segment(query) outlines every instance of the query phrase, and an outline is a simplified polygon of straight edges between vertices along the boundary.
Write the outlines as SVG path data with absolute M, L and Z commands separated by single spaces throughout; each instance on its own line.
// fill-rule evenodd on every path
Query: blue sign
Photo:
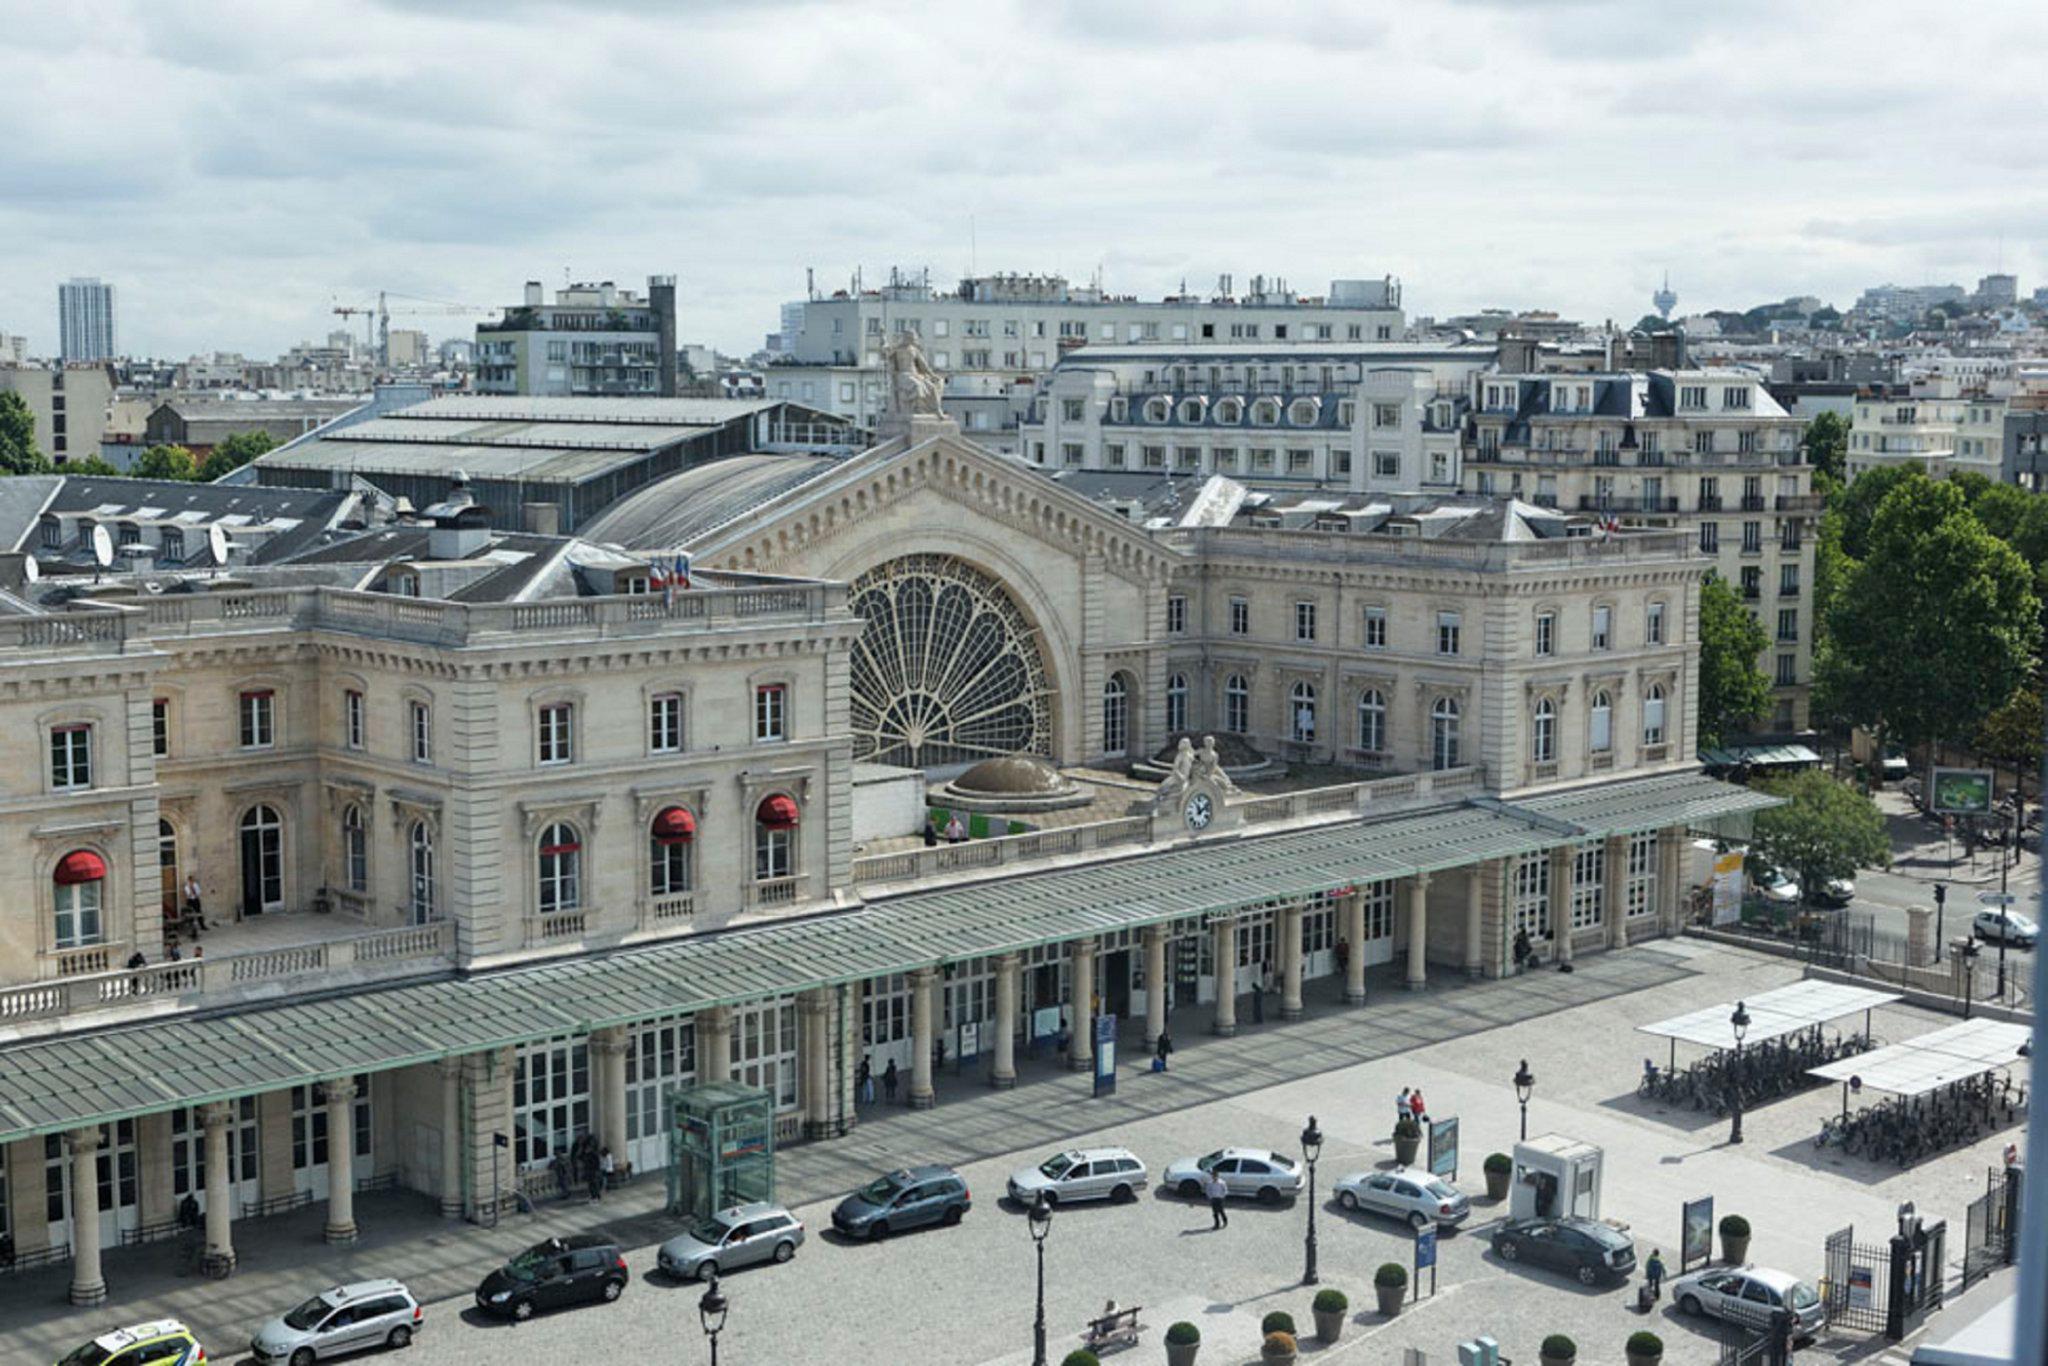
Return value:
M 1096 1016 L 1094 1023 L 1094 1095 L 1099 1096 L 1113 1094 L 1116 1088 L 1115 1062 L 1117 1017 L 1110 1014 Z
M 1418 1231 L 1415 1236 L 1415 1268 L 1418 1273 L 1421 1269 L 1435 1267 L 1437 1260 L 1437 1245 L 1438 1233 L 1436 1228 L 1432 1226 Z

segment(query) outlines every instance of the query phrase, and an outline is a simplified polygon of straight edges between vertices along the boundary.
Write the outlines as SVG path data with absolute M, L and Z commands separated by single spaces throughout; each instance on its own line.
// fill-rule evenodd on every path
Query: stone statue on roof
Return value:
M 1201 747 L 1194 755 L 1192 777 L 1210 783 L 1220 792 L 1226 794 L 1233 793 L 1237 790 L 1234 783 L 1223 770 L 1214 735 L 1205 735 Z M 1183 747 L 1189 743 L 1183 739 Z
M 903 328 L 886 347 L 884 355 L 890 378 L 890 415 L 901 419 L 917 416 L 942 417 L 943 379 L 927 360 L 916 335 Z

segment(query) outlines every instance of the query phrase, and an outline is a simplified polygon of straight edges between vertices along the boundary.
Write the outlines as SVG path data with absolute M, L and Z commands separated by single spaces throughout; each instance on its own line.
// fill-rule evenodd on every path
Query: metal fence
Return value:
M 1736 1342 L 1722 1342 L 1719 1351 L 1718 1366 L 1779 1366 L 1783 1358 L 1773 1353 L 1775 1340 L 1771 1334 L 1744 1330 Z
M 1998 1268 L 2013 1264 L 2017 1254 L 2017 1220 L 2023 1176 L 2021 1167 L 1992 1168 L 1988 1173 L 1985 1193 L 1971 1202 L 1966 1211 L 1965 1234 L 1962 1261 L 1962 1287 L 1966 1289 Z
M 1825 1274 L 1820 1288 L 1828 1325 L 1868 1333 L 1880 1333 L 1886 1329 L 1890 1275 L 1890 1250 L 1886 1244 L 1856 1244 L 1852 1225 L 1827 1237 L 1824 1252 Z

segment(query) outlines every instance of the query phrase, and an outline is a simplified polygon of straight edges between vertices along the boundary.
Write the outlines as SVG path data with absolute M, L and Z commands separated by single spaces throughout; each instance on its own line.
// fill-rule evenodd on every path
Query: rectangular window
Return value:
M 168 756 L 170 751 L 169 740 L 169 700 L 164 698 L 154 698 L 152 704 L 152 740 L 153 754 L 160 758 Z
M 1605 605 L 1594 606 L 1592 615 L 1591 648 L 1598 650 L 1608 650 L 1612 644 L 1611 630 L 1612 608 Z
M 1142 449 L 1144 467 L 1150 469 L 1163 469 L 1165 465 L 1165 449 L 1163 445 L 1144 445 Z
M 1535 635 L 1534 639 L 1535 653 L 1538 657 L 1554 655 L 1554 641 L 1555 614 L 1550 612 L 1537 613 L 1535 620 Z
M 1213 454 L 1215 466 L 1218 471 L 1236 471 L 1238 462 L 1237 453 L 1235 447 L 1216 447 Z
M 1385 608 L 1380 606 L 1369 606 L 1364 608 L 1363 616 L 1364 628 L 1364 647 L 1368 649 L 1385 649 L 1387 644 L 1387 613 Z
M 1781 642 L 1796 642 L 1798 638 L 1798 612 L 1796 608 L 1779 609 L 1777 620 L 1777 628 L 1776 639 Z
M 1126 463 L 1125 445 L 1119 443 L 1110 443 L 1104 447 L 1104 456 L 1106 465 L 1113 468 L 1123 468 Z
M 1069 467 L 1077 467 L 1083 463 L 1084 455 L 1084 444 L 1077 442 L 1063 442 L 1061 446 L 1062 463 Z
M 1461 633 L 1460 615 L 1456 612 L 1442 611 L 1437 614 L 1437 627 L 1438 633 L 1437 652 L 1442 655 L 1456 655 L 1460 653 Z
M 1657 836 L 1653 831 L 1630 836 L 1627 851 L 1627 863 L 1624 890 L 1625 916 L 1630 919 L 1651 914 L 1655 909 L 1655 888 L 1657 868 Z
M 1702 522 L 1699 529 L 1699 548 L 1703 553 L 1712 554 L 1718 554 L 1718 524 L 1711 522 Z
M 1312 602 L 1296 602 L 1295 607 L 1295 638 L 1297 642 L 1312 643 L 1316 638 L 1316 605 Z
M 1275 463 L 1275 451 L 1270 448 L 1253 448 L 1251 452 L 1251 464 L 1254 472 L 1273 472 Z
M 1183 595 L 1173 595 L 1168 598 L 1166 627 L 1169 634 L 1183 634 L 1186 629 L 1187 598 Z
M 53 790 L 75 790 L 89 787 L 91 783 L 91 725 L 77 724 L 54 727 L 51 731 L 51 785 Z
M 1660 602 L 1652 602 L 1647 608 L 1645 633 L 1646 645 L 1663 645 L 1665 637 L 1665 605 Z
M 1800 581 L 1799 566 L 1795 564 L 1781 565 L 1780 580 L 1780 597 L 1793 597 L 1798 595 L 1800 590 Z
M 1229 630 L 1232 635 L 1249 635 L 1249 603 L 1246 598 L 1234 597 L 1229 600 Z
M 756 742 L 777 742 L 788 739 L 787 722 L 787 690 L 783 684 L 770 684 L 755 689 L 754 726 Z
M 1574 931 L 1600 925 L 1604 919 L 1605 847 L 1597 844 L 1578 849 L 1573 857 L 1571 924 Z
M 572 704 L 562 703 L 540 707 L 537 716 L 537 759 L 540 764 L 565 764 L 573 761 L 574 710 Z
M 1705 385 L 1700 386 L 1682 386 L 1680 392 L 1680 407 L 1688 409 L 1706 409 L 1708 389 Z
M 1400 456 L 1398 452 L 1376 451 L 1372 455 L 1374 477 L 1379 478 L 1398 478 L 1400 474 Z
M 675 692 L 655 695 L 650 701 L 649 724 L 649 751 L 655 753 L 681 753 L 684 747 L 683 697 Z
M 1401 425 L 1401 408 L 1399 404 L 1377 403 L 1372 405 L 1373 419 L 1372 425 L 1376 429 L 1398 429 Z
M 1290 448 L 1287 453 L 1287 469 L 1290 474 L 1308 474 L 1313 472 L 1313 451 L 1308 449 Z
M 414 700 L 408 702 L 408 727 L 410 736 L 412 761 L 423 764 L 432 762 L 432 728 L 430 707 L 424 702 Z
M 353 750 L 362 750 L 365 744 L 365 700 L 362 691 L 351 689 L 344 692 L 344 746 Z
M 275 744 L 275 693 L 269 689 L 242 692 L 239 697 L 239 741 L 242 748 L 266 748 Z
M 1696 431 L 1693 435 L 1693 449 L 1695 453 L 1704 454 L 1711 454 L 1714 450 L 1714 437 L 1712 431 Z
M 1077 398 L 1062 399 L 1062 413 L 1064 421 L 1075 422 L 1082 421 L 1084 417 L 1085 401 Z
M 1514 884 L 1514 913 L 1516 928 L 1535 940 L 1548 939 L 1550 932 L 1549 879 L 1550 861 L 1547 852 L 1521 856 L 1515 865 Z

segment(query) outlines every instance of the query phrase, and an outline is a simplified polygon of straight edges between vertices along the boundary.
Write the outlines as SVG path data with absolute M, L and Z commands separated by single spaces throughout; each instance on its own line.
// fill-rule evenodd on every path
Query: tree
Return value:
M 1822 411 L 1805 426 L 1800 437 L 1800 446 L 1803 457 L 1816 471 L 1838 481 L 1844 478 L 1849 435 L 1849 424 L 1840 414 Z
M 1832 880 L 1853 878 L 1859 868 L 1888 866 L 1890 859 L 1890 845 L 1884 819 L 1874 802 L 1849 785 L 1815 768 L 1785 778 L 1760 780 L 1756 785 L 1760 790 L 1784 799 L 1784 804 L 1758 813 L 1752 823 L 1752 845 L 1774 866 L 1791 874 L 1809 896 L 1818 892 Z
M 2044 741 L 2044 707 L 2042 692 L 2036 687 L 2017 689 L 2008 700 L 1985 718 L 1977 737 L 1977 752 L 1987 760 L 2011 764 L 2015 774 L 2015 791 L 2023 797 L 2028 772 L 2039 770 L 2042 761 Z
M 199 478 L 209 482 L 217 480 L 273 449 L 278 445 L 276 438 L 266 431 L 258 429 L 233 434 L 215 446 L 201 467 Z
M 1915 476 L 1899 483 L 1878 505 L 1868 531 L 1868 555 L 1850 573 L 1830 613 L 1830 691 L 1854 721 L 1911 744 L 1972 736 L 1984 718 L 2026 680 L 2035 659 L 2042 624 L 2032 571 L 2011 547 L 1991 536 L 1965 507 L 1960 489 Z
M 1926 480 L 1921 471 L 1911 466 L 1893 466 L 1867 471 L 1845 486 L 1832 501 L 1830 509 L 1840 520 L 1841 548 L 1849 558 L 1859 561 L 1867 557 L 1869 530 L 1877 508 L 1890 493 L 1902 484 Z
M 20 394 L 8 391 L 0 393 L 0 474 L 9 475 L 47 473 L 50 467 L 47 459 L 37 450 L 34 414 Z
M 1700 603 L 1700 648 L 1697 744 L 1709 748 L 1763 715 L 1771 701 L 1771 684 L 1757 661 L 1770 642 L 1763 628 L 1744 606 L 1733 588 L 1712 574 L 1702 584 Z
M 1969 471 L 1967 477 L 1976 482 L 1965 490 L 1971 511 L 1992 535 L 2018 548 L 2016 541 L 2019 532 L 2034 504 L 2041 501 L 2040 496 L 2015 485 L 1998 483 Z M 1953 479 L 1963 479 L 1966 475 L 1957 475 Z
M 52 467 L 56 473 L 75 476 L 111 476 L 120 477 L 122 472 L 116 467 L 101 457 L 94 456 L 69 459 L 61 464 Z
M 133 474 L 141 478 L 195 481 L 199 475 L 199 463 L 191 451 L 181 445 L 156 445 L 146 449 L 134 463 Z

